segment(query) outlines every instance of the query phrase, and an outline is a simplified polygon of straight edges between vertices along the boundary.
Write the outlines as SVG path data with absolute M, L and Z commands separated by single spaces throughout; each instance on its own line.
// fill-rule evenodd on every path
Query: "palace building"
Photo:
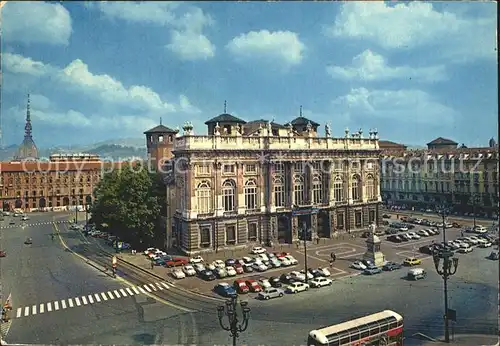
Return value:
M 421 149 L 413 150 L 394 143 L 380 141 L 380 146 L 382 150 L 381 171 L 381 186 L 383 199 L 386 204 L 426 209 L 445 204 L 457 214 L 468 214 L 473 213 L 482 216 L 496 217 L 498 212 L 499 191 L 498 186 L 498 146 L 492 138 L 486 147 L 469 148 L 464 145 L 460 146 L 455 141 L 440 137 L 427 144 L 427 149 Z
M 319 124 L 300 116 L 284 125 L 262 120 L 247 122 L 225 113 L 205 122 L 208 129 L 208 135 L 195 135 L 192 124 L 188 123 L 182 128 L 184 132 L 173 137 L 173 162 L 169 175 L 165 180 L 168 185 L 168 223 L 171 227 L 172 242 L 184 252 L 190 254 L 227 248 L 242 247 L 252 243 L 291 243 L 303 237 L 301 230 L 305 225 L 307 238 L 331 237 L 335 231 L 342 232 L 364 229 L 371 223 L 380 223 L 379 155 L 378 136 L 377 131 L 370 131 L 369 136 L 364 138 L 362 131 L 351 134 L 347 128 L 343 137 L 333 139 L 329 126 L 325 126 L 325 134 L 319 135 Z

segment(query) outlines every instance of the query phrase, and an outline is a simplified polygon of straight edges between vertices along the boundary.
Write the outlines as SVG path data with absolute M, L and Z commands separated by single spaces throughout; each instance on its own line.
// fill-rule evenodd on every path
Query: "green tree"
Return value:
M 165 189 L 161 180 L 158 175 L 149 173 L 144 167 L 136 166 L 126 166 L 105 175 L 94 191 L 95 202 L 92 208 L 93 219 L 96 224 L 107 225 L 107 231 L 124 241 L 128 242 L 136 249 L 152 243 L 155 238 L 155 233 L 160 217 L 165 211 Z

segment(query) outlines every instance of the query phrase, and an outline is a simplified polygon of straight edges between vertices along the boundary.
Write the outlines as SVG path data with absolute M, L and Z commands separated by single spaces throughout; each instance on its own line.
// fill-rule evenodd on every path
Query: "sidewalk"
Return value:
M 450 344 L 454 345 L 481 346 L 497 346 L 499 343 L 499 337 L 494 335 L 486 335 L 464 334 L 458 334 L 453 336 Z M 430 341 L 426 341 L 422 340 L 422 346 L 430 346 L 449 345 L 442 341 L 435 341 L 437 342 Z M 439 340 L 444 340 L 444 336 L 436 339 Z

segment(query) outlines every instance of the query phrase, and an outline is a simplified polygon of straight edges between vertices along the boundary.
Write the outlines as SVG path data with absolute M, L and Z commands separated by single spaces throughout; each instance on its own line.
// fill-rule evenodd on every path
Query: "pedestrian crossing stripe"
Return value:
M 54 221 L 50 221 L 42 222 L 30 223 L 20 224 L 1 226 L 0 229 L 15 228 L 22 227 L 20 226 L 30 227 L 43 225 L 60 224 L 66 223 L 70 223 L 70 221 L 66 220 L 58 220 Z
M 168 289 L 176 286 L 172 283 L 160 282 L 155 282 L 157 283 L 146 284 L 130 287 L 91 294 L 48 302 L 35 305 L 20 307 L 15 308 L 16 312 L 15 318 L 19 318 L 33 316 L 73 308 L 94 304 L 101 303 L 112 300 L 134 296 L 141 294 L 146 294 L 149 292 Z

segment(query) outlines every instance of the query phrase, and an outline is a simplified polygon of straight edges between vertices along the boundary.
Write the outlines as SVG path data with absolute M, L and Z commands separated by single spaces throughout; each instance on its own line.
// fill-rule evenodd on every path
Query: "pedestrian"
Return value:
M 464 233 L 465 232 L 461 231 L 461 237 L 465 236 L 464 235 Z
M 329 264 L 331 269 L 332 268 L 333 268 L 334 261 L 332 260 L 334 259 L 330 260 Z
M 151 259 L 150 266 L 151 264 L 151 270 L 155 269 L 154 268 L 154 263 Z
M 319 244 L 320 240 L 319 236 L 317 237 L 316 238 L 316 243 Z

